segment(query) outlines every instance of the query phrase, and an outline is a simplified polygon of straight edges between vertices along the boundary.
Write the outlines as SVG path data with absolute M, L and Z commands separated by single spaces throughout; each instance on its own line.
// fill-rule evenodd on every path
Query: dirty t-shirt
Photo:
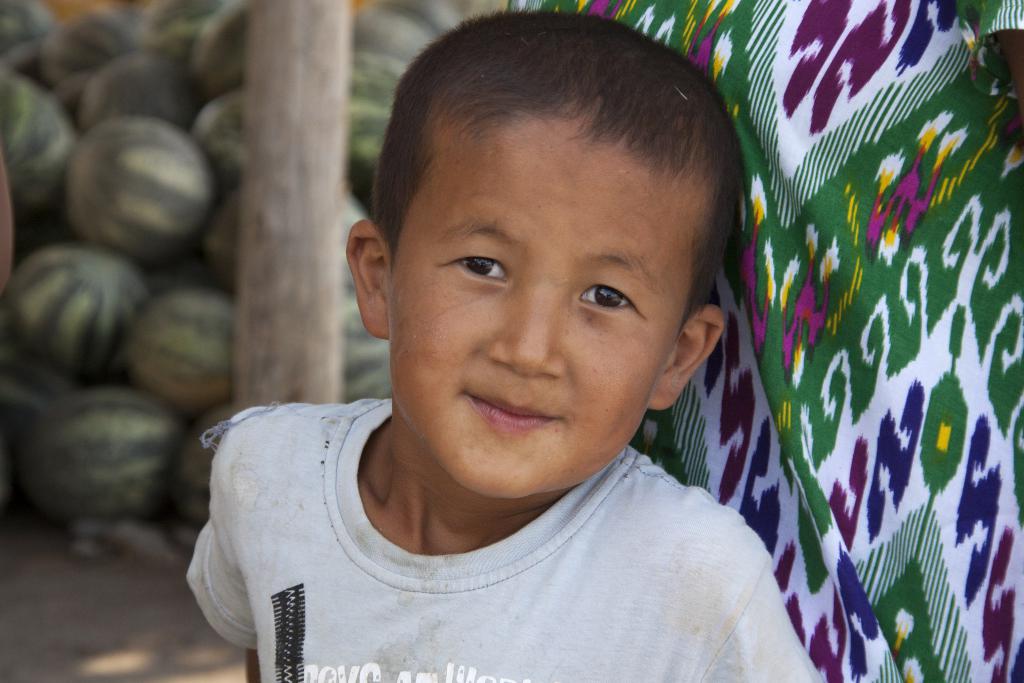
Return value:
M 717 504 L 702 490 L 682 486 L 630 448 L 522 529 L 499 542 L 465 554 L 438 556 L 413 555 L 383 538 L 366 517 L 357 488 L 357 465 L 368 436 L 391 416 L 390 401 L 363 401 L 348 405 L 292 405 L 246 411 L 235 418 L 215 454 L 211 484 L 211 518 L 200 534 L 187 579 L 208 621 L 225 638 L 238 646 L 258 650 L 263 680 L 476 683 L 530 683 L 614 681 L 820 680 L 792 630 L 763 544 L 736 513 Z

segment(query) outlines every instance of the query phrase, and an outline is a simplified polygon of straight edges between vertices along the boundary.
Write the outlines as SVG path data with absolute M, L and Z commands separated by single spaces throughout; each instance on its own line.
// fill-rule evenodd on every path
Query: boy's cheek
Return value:
M 456 350 L 461 340 L 465 335 L 460 332 L 466 324 L 465 317 L 460 311 L 465 307 L 449 301 L 449 305 L 439 310 L 431 310 L 425 306 L 405 308 L 394 311 L 390 322 L 392 354 L 403 352 L 429 356 L 441 360 L 448 359 Z

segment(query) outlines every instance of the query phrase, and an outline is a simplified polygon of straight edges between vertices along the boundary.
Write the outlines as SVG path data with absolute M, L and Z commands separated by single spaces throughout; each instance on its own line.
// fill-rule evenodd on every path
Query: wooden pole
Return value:
M 249 0 L 245 109 L 247 158 L 242 191 L 235 352 L 235 401 L 241 405 L 290 401 L 335 402 L 342 396 L 342 269 L 345 265 L 342 226 L 347 139 L 347 104 L 351 57 L 351 10 L 349 2 L 338 0 Z

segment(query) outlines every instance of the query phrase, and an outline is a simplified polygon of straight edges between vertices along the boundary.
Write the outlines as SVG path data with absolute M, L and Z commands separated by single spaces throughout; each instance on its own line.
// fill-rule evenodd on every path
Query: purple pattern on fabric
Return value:
M 815 269 L 815 259 L 812 254 L 802 286 L 794 304 L 792 320 L 783 335 L 783 367 L 788 371 L 792 370 L 797 345 L 804 340 L 804 331 L 806 327 L 806 346 L 808 351 L 816 345 L 820 334 L 826 323 L 829 300 L 830 278 L 826 278 L 823 285 L 822 302 L 819 307 L 816 302 L 817 294 L 813 276 Z M 782 309 L 783 322 L 787 319 L 787 302 L 783 302 Z
M 760 222 L 754 223 L 753 234 L 750 242 L 742 251 L 740 258 L 740 273 L 744 288 L 746 301 L 751 323 L 755 351 L 760 354 L 766 337 L 768 313 L 770 306 L 770 301 L 767 290 L 764 295 L 763 301 L 759 306 L 756 300 L 756 295 L 758 283 L 757 250 Z
M 871 484 L 867 499 L 867 511 L 869 538 L 874 541 L 880 531 L 885 509 L 886 493 L 881 482 L 881 468 L 885 467 L 894 509 L 898 511 L 904 493 L 908 485 L 924 414 L 923 407 L 925 395 L 923 385 L 914 381 L 907 395 L 900 423 L 900 432 L 909 436 L 906 448 L 902 447 L 900 439 L 892 413 L 888 412 L 882 420 L 876 446 L 876 455 Z
M 861 584 L 852 561 L 846 551 L 841 551 L 837 566 L 837 576 L 843 604 L 845 608 L 850 636 L 849 660 L 853 677 L 856 681 L 867 673 L 867 663 L 864 639 L 875 639 L 879 634 L 878 623 L 872 609 L 871 604 Z M 855 617 L 859 623 L 859 629 L 852 623 Z
M 775 484 L 764 490 L 758 499 L 754 500 L 753 491 L 755 481 L 768 475 L 771 439 L 769 419 L 765 418 L 762 423 L 749 468 L 739 511 L 747 523 L 759 536 L 764 543 L 769 553 L 773 554 L 778 540 L 780 515 L 779 486 L 777 478 Z
M 921 189 L 920 168 L 926 149 L 920 145 L 912 167 L 901 179 L 883 209 L 882 204 L 883 193 L 879 192 L 872 208 L 866 232 L 866 241 L 869 249 L 874 250 L 877 246 L 884 227 L 896 224 L 900 225 L 908 237 L 912 235 L 920 221 L 929 207 L 943 164 L 939 164 L 934 168 L 927 188 L 922 196 L 918 196 Z
M 723 468 L 719 489 L 718 499 L 720 503 L 725 503 L 732 498 L 740 481 L 748 455 L 752 432 L 752 427 L 755 404 L 753 378 L 750 368 L 739 371 L 740 359 L 738 322 L 734 314 L 729 313 L 725 343 L 725 373 L 720 418 L 720 445 L 725 446 L 738 431 L 740 435 L 740 443 L 731 445 Z
M 783 96 L 783 106 L 787 115 L 791 116 L 808 94 L 829 55 L 841 36 L 847 24 L 847 17 L 851 7 L 851 0 L 812 0 L 808 5 L 796 31 L 789 55 L 792 57 L 802 50 L 808 50 L 793 70 Z M 813 49 L 814 44 L 820 44 L 817 49 Z
M 793 625 L 795 631 L 801 643 L 806 646 L 806 635 L 804 631 L 800 605 L 798 595 L 794 592 L 785 603 L 786 610 Z
M 787 544 L 780 558 L 774 573 L 781 592 L 787 591 L 796 555 L 796 548 L 795 543 L 791 542 Z
M 725 14 L 720 12 L 709 33 L 702 38 L 708 15 L 703 16 L 693 35 L 687 50 L 686 55 L 694 64 L 710 78 L 712 76 L 711 69 L 711 56 L 718 31 Z
M 813 96 L 810 133 L 818 133 L 824 130 L 841 94 L 848 88 L 850 96 L 856 96 L 879 70 L 896 46 L 909 21 L 910 0 L 894 0 L 891 7 L 882 2 L 866 15 L 863 21 L 850 31 L 826 67 Z M 848 22 L 850 4 L 849 0 L 814 0 L 807 9 L 795 35 L 789 54 L 793 55 L 802 50 L 809 50 L 810 56 L 805 56 L 794 69 L 783 96 L 783 107 L 790 117 L 807 95 Z
M 994 666 L 991 681 L 995 683 L 1006 683 L 1009 669 L 1014 621 L 1015 590 L 1008 588 L 997 598 L 993 599 L 995 589 L 1002 586 L 1005 581 L 1012 551 L 1014 538 L 1012 529 L 1006 528 L 1001 536 L 992 564 L 983 613 L 983 644 L 985 661 L 991 661 L 998 653 L 1002 653 L 999 662 Z
M 775 577 L 781 593 L 785 594 L 788 588 L 796 556 L 796 546 L 795 542 L 789 542 L 782 554 L 775 570 Z M 803 618 L 798 595 L 794 592 L 786 601 L 785 606 L 790 619 L 801 643 L 806 646 L 806 635 L 803 625 Z
M 897 67 L 897 73 L 901 74 L 909 67 L 917 65 L 927 49 L 936 30 L 945 32 L 951 29 L 956 18 L 956 0 L 923 0 L 919 5 L 906 39 L 900 51 Z M 936 8 L 937 27 L 932 21 L 928 10 L 933 4 Z
M 843 676 L 842 665 L 847 641 L 846 622 L 839 593 L 833 588 L 832 627 L 836 633 L 835 640 L 837 644 L 836 649 L 832 650 L 829 626 L 824 614 L 815 626 L 808 648 L 810 658 L 819 671 L 824 672 L 827 683 L 843 683 Z
M 623 0 L 617 0 L 615 7 L 610 9 L 610 0 L 594 0 L 588 12 L 591 15 L 595 15 L 610 19 L 614 19 L 620 9 Z
M 996 516 L 998 511 L 998 498 L 1001 485 L 999 464 L 982 477 L 981 473 L 985 470 L 990 441 L 990 428 L 986 416 L 980 416 L 977 421 L 970 445 L 963 489 L 957 511 L 956 532 L 956 546 L 961 545 L 973 532 L 979 523 L 985 531 L 985 538 L 980 547 L 976 547 L 972 550 L 965 583 L 965 596 L 968 606 L 973 602 L 982 584 L 990 556 Z
M 868 442 L 862 438 L 858 438 L 855 443 L 850 469 L 848 483 L 851 488 L 847 491 L 839 481 L 835 481 L 829 498 L 829 504 L 846 547 L 851 548 L 856 534 L 860 510 L 867 481 L 868 469 Z M 850 509 L 850 498 L 852 498 L 852 509 Z

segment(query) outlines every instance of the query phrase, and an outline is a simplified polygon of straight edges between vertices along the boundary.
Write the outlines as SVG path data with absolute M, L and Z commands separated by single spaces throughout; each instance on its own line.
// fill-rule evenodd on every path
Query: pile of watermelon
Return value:
M 243 143 L 246 6 L 245 0 L 154 0 L 143 5 L 112 5 L 60 24 L 41 0 L 0 0 L 0 137 L 8 171 L 16 222 L 15 271 L 0 301 L 0 511 L 14 489 L 47 516 L 59 521 L 153 516 L 171 501 L 184 520 L 202 524 L 207 514 L 210 453 L 198 447 L 198 435 L 241 407 L 232 403 L 233 290 L 239 215 L 238 189 L 246 166 Z M 497 8 L 502 0 L 378 0 L 362 3 L 355 19 L 353 82 L 349 108 L 351 193 L 345 216 L 338 216 L 338 249 L 343 249 L 347 227 L 364 215 L 394 87 L 405 66 L 425 44 L 472 12 Z M 364 332 L 349 288 L 344 309 L 347 400 L 389 393 L 386 344 Z

